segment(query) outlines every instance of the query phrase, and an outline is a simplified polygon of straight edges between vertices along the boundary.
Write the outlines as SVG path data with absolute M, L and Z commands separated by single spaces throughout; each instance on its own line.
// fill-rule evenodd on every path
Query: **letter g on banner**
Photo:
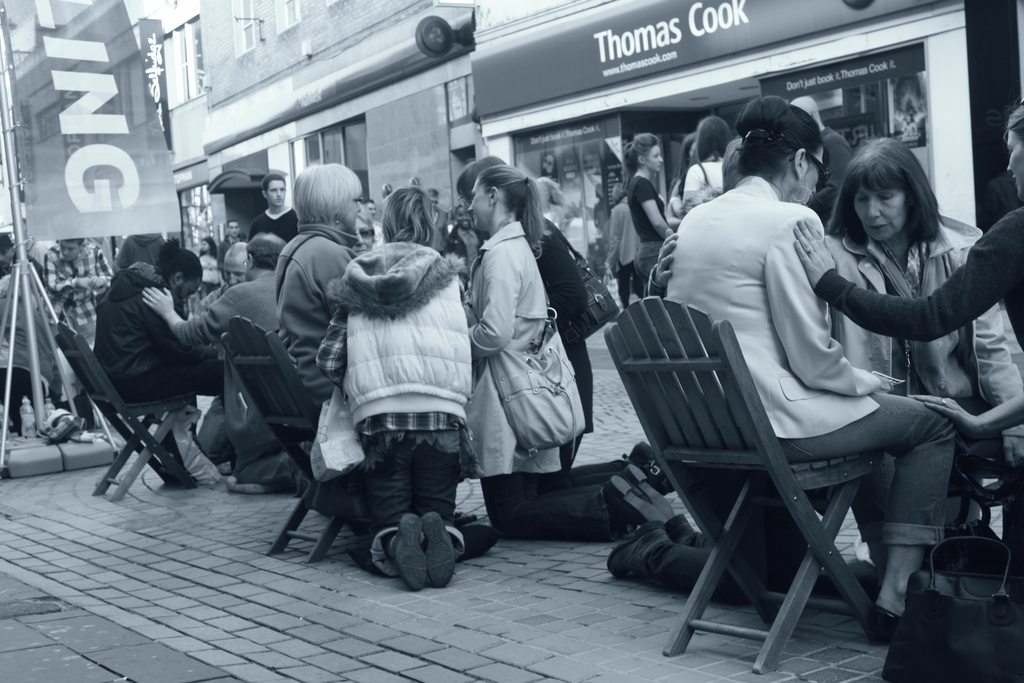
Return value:
M 127 152 L 115 146 L 103 144 L 92 144 L 78 149 L 69 157 L 65 167 L 65 182 L 70 198 L 78 210 L 83 213 L 109 212 L 113 210 L 113 192 L 110 179 L 96 178 L 93 183 L 93 192 L 89 192 L 84 183 L 84 174 L 91 169 L 103 166 L 112 167 L 121 172 L 123 185 L 116 192 L 122 208 L 130 207 L 138 200 L 140 191 L 140 178 L 132 158 Z

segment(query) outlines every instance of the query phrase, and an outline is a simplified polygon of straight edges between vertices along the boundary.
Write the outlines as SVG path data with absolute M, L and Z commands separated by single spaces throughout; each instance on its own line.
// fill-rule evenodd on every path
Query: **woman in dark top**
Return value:
M 651 133 L 640 133 L 626 146 L 624 154 L 627 171 L 631 176 L 627 193 L 630 211 L 640 242 L 634 262 L 634 266 L 643 282 L 647 282 L 651 269 L 656 265 L 659 250 L 664 239 L 675 231 L 681 220 L 677 218 L 666 219 L 664 203 L 658 194 L 654 184 L 662 168 L 664 162 L 658 138 Z
M 966 262 L 930 297 L 911 299 L 877 293 L 858 288 L 840 276 L 823 244 L 821 235 L 816 234 L 805 224 L 796 228 L 797 252 L 817 295 L 862 327 L 879 334 L 920 341 L 931 341 L 969 323 L 1002 299 L 1013 327 L 1018 336 L 1024 336 L 1024 208 L 1008 214 L 994 225 L 972 248 Z M 983 438 L 998 434 L 1004 429 L 1024 422 L 1024 400 L 1012 400 L 978 416 L 969 415 L 952 400 L 932 397 L 920 397 L 932 408 L 951 419 L 962 433 L 973 438 Z M 1010 157 L 1008 169 L 1015 179 L 1019 197 L 1024 198 L 1024 105 L 1019 105 L 1008 118 L 1005 138 Z

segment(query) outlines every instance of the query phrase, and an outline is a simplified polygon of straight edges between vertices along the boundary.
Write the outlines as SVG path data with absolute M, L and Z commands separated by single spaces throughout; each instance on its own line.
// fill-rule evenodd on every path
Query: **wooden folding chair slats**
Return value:
M 223 337 L 227 361 L 235 368 L 256 409 L 294 461 L 314 487 L 319 485 L 313 478 L 309 456 L 299 443 L 315 439 L 321 408 L 314 404 L 296 372 L 293 361 L 276 333 L 264 331 L 245 318 L 237 317 L 229 322 L 228 331 Z M 272 554 L 283 552 L 293 538 L 314 543 L 306 563 L 314 563 L 323 559 L 346 522 L 351 521 L 339 516 L 331 516 L 326 527 L 318 534 L 306 533 L 298 530 L 311 508 L 307 504 L 307 495 L 301 495 L 267 553 Z
M 659 331 L 671 347 L 681 345 L 683 354 L 690 360 L 707 358 L 707 354 L 687 311 L 678 307 L 666 310 L 661 299 L 647 299 L 644 303 L 644 308 L 650 318 L 658 320 Z M 702 391 L 700 396 L 706 403 L 710 414 L 722 439 L 723 447 L 731 449 L 742 449 L 748 447 L 731 415 L 730 410 L 722 391 L 716 373 L 703 371 L 699 363 L 690 367 Z
M 645 382 L 653 388 L 662 387 L 661 394 L 666 403 L 662 418 L 672 421 L 674 412 L 687 443 L 696 447 L 721 447 L 721 440 L 703 401 L 688 401 L 686 393 L 700 393 L 691 375 L 675 376 L 667 374 L 663 377 L 645 378 Z M 657 340 L 656 332 L 643 313 L 643 309 L 638 309 L 637 314 L 623 320 L 622 333 L 628 357 L 632 359 L 654 358 L 675 361 L 679 359 L 679 353 L 673 358 L 668 356 L 667 349 L 662 349 L 652 342 Z
M 763 641 L 753 669 L 758 673 L 775 668 L 805 606 L 809 604 L 854 615 L 866 630 L 870 602 L 834 544 L 862 477 L 878 466 L 876 457 L 856 455 L 790 465 L 767 416 L 730 322 L 713 320 L 702 311 L 650 297 L 627 308 L 604 333 L 611 355 L 657 458 L 703 533 L 715 544 L 665 651 L 666 656 L 684 651 L 696 629 Z M 784 595 L 766 590 L 738 547 L 756 506 L 786 507 L 807 543 L 807 550 L 788 592 Z M 713 593 L 726 570 L 731 573 L 764 620 L 773 622 L 768 630 L 746 628 L 702 618 Z M 716 471 L 745 478 L 730 512 L 721 519 L 709 497 L 718 478 Z M 811 592 L 823 567 L 838 588 L 842 601 L 811 598 Z M 827 488 L 833 492 L 821 519 L 805 490 Z
M 184 467 L 164 449 L 161 442 L 171 427 L 166 421 L 169 413 L 183 408 L 194 400 L 194 395 L 179 396 L 150 402 L 126 403 L 116 390 L 83 336 L 75 333 L 64 324 L 59 324 L 56 339 L 58 345 L 87 394 L 106 419 L 125 440 L 126 444 L 115 458 L 95 487 L 93 495 L 103 495 L 111 485 L 117 485 L 109 500 L 116 502 L 122 498 L 150 459 L 154 458 L 186 488 L 196 488 L 196 483 Z M 155 435 L 139 419 L 152 416 L 159 421 Z M 134 452 L 139 452 L 138 458 L 125 474 L 120 473 Z

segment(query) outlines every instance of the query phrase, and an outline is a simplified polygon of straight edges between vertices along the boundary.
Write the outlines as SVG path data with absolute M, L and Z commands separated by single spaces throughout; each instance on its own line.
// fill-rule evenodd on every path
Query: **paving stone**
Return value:
M 402 674 L 406 676 L 422 683 L 465 683 L 473 680 L 473 679 L 436 665 L 429 665 L 422 667 L 406 671 Z
M 532 683 L 542 678 L 541 676 L 529 671 L 512 667 L 505 664 L 498 663 L 494 663 L 489 665 L 466 672 L 471 675 L 496 683 Z
M 244 665 L 227 666 L 223 667 L 224 671 L 239 679 L 248 683 L 275 683 L 288 681 L 288 679 L 274 672 L 254 664 L 242 664 Z
M 62 645 L 49 645 L 44 647 L 18 650 L 0 653 L 0 671 L 17 672 L 17 683 L 110 683 L 113 677 L 111 673 Z
M 319 668 L 312 666 L 302 666 L 300 667 L 280 670 L 279 674 L 307 683 L 326 683 L 338 681 L 338 677 L 334 674 Z
M 0 621 L 0 652 L 19 650 L 55 645 L 54 641 L 43 635 L 37 630 L 14 620 L 9 619 Z
M 220 677 L 223 673 L 188 656 L 156 643 L 144 644 L 91 653 L 90 658 L 107 668 L 134 680 L 144 680 L 148 683 L 192 683 Z
M 119 647 L 148 644 L 148 640 L 103 618 L 90 615 L 67 619 L 63 619 L 33 624 L 32 627 L 52 640 L 58 642 L 79 653 L 87 653 Z

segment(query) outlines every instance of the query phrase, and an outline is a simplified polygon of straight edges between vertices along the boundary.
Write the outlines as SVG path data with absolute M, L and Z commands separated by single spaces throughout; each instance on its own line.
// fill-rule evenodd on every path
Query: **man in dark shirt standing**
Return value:
M 286 206 L 286 180 L 282 174 L 273 171 L 264 176 L 262 183 L 262 193 L 268 204 L 268 209 L 252 221 L 249 233 L 249 240 L 260 233 L 271 233 L 278 236 L 287 243 L 298 235 L 298 220 L 296 212 Z

